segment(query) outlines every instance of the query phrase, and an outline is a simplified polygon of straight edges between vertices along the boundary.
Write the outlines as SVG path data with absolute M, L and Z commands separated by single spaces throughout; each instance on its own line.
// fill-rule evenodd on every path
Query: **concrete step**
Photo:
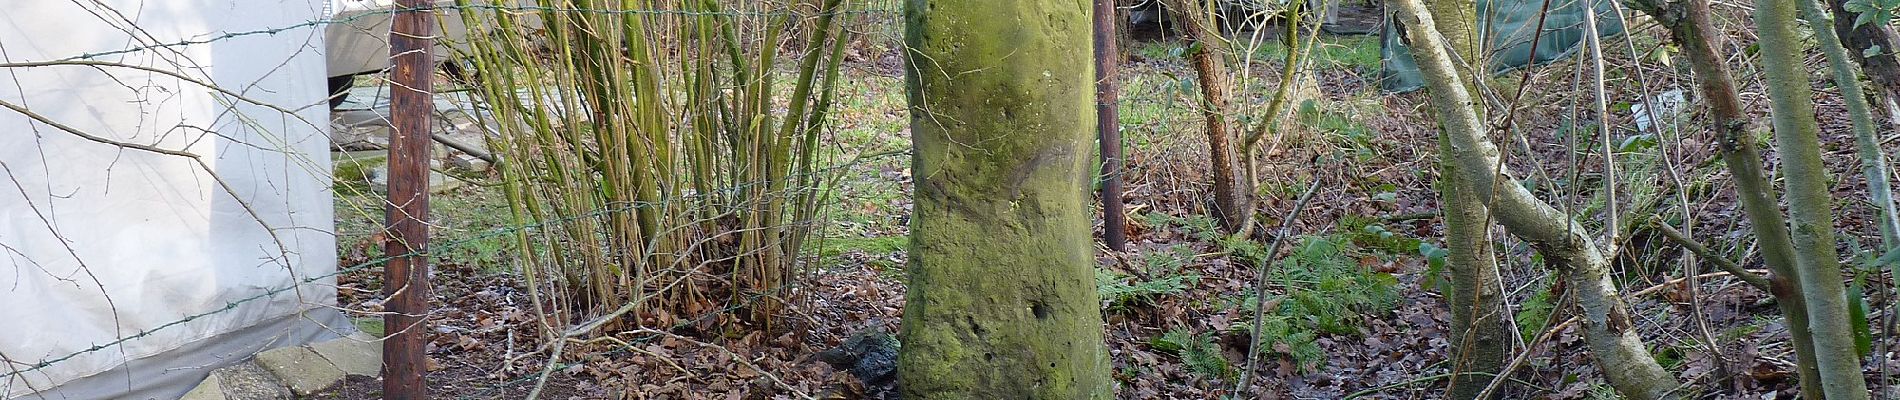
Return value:
M 214 370 L 208 378 L 184 396 L 183 400 L 286 400 L 314 394 L 340 383 L 348 376 L 379 376 L 381 364 L 381 347 L 379 339 L 360 332 L 347 337 L 308 345 L 274 349 L 257 354 L 252 361 Z

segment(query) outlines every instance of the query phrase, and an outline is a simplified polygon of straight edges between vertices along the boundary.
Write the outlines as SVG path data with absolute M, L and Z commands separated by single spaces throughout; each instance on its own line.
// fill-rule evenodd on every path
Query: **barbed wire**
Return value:
M 277 299 L 281 295 L 327 280 L 385 265 L 393 260 L 411 257 L 440 258 L 455 250 L 529 231 L 536 231 L 648 208 L 661 208 L 711 197 L 738 194 L 772 183 L 756 181 L 731 185 L 705 193 L 693 193 L 652 201 L 611 202 L 589 212 L 488 229 L 451 241 L 404 253 L 374 257 L 318 275 L 292 278 L 291 284 L 271 288 L 225 302 L 221 307 L 192 314 L 66 354 L 44 357 L 34 362 L 4 360 L 12 367 L 0 373 L 0 382 L 8 382 L 86 355 L 111 349 L 212 316 L 233 311 L 246 304 Z M 566 13 L 629 16 L 667 16 L 690 17 L 717 16 L 753 18 L 809 18 L 827 15 L 896 16 L 901 14 L 902 5 L 894 0 L 851 1 L 866 6 L 830 12 L 738 10 L 707 11 L 674 9 L 591 9 L 566 7 L 485 5 L 442 5 L 418 8 L 387 8 L 336 18 L 328 17 L 282 26 L 233 32 L 218 32 L 195 35 L 185 39 L 87 53 L 41 61 L 28 61 L 22 63 L 83 64 L 114 56 L 215 43 L 249 37 L 272 36 L 300 30 L 369 21 L 408 11 L 457 11 L 511 13 Z M 743 299 L 692 319 L 679 321 L 675 328 L 697 323 L 747 307 L 799 285 L 799 281 L 793 280 L 761 292 L 748 292 L 738 296 Z M 907 155 L 904 151 L 861 154 L 851 161 L 784 176 L 780 179 L 794 179 L 804 175 L 827 177 L 880 158 Z M 801 186 L 784 191 L 827 191 L 832 189 Z M 788 225 L 817 223 L 818 215 L 811 220 L 787 221 Z M 649 341 L 659 335 L 627 341 L 628 346 Z M 497 387 L 502 388 L 525 381 L 536 374 L 529 374 L 523 379 Z M 569 368 L 572 364 L 554 364 L 557 370 Z M 541 218 L 547 215 L 538 213 L 525 218 Z M 347 237 L 332 230 L 335 238 Z M 836 199 L 820 199 L 825 205 Z M 277 112 L 294 113 L 279 108 Z
M 612 203 L 587 213 L 514 226 L 494 228 L 469 237 L 439 245 L 430 245 L 429 249 L 373 258 L 332 272 L 300 279 L 293 284 L 263 291 L 253 295 L 228 302 L 222 307 L 209 311 L 190 315 L 121 338 L 57 357 L 44 358 L 23 368 L 0 374 L 1 381 L 45 368 L 90 353 L 105 350 L 130 341 L 150 336 L 158 332 L 202 318 L 230 311 L 246 303 L 262 300 L 320 281 L 383 265 L 394 259 L 419 256 L 435 258 L 440 250 L 453 249 L 486 240 L 503 237 L 521 232 L 555 226 L 653 207 L 664 207 L 678 202 L 715 196 L 735 194 L 760 186 L 770 185 L 771 182 L 755 181 L 716 190 L 712 193 L 697 193 L 654 201 L 639 201 Z M 833 171 L 845 170 L 879 158 L 906 155 L 902 152 L 886 152 L 860 157 L 851 161 L 814 170 L 810 175 L 825 176 Z M 705 318 L 741 308 L 748 304 L 737 304 L 700 317 Z M 769 296 L 781 289 L 749 295 L 748 303 L 756 301 L 756 297 Z M 793 223 L 809 223 L 812 221 L 794 221 Z M 804 174 L 794 174 L 787 177 L 796 177 Z M 814 190 L 809 188 L 788 190 Z
M 726 11 L 706 11 L 663 9 L 632 9 L 626 10 L 525 6 L 473 5 L 442 5 L 418 8 L 386 8 L 342 18 L 324 18 L 286 26 L 237 32 L 227 32 L 203 39 L 193 39 L 130 47 L 122 49 L 88 53 L 57 59 L 50 61 L 75 61 L 175 47 L 208 44 L 247 36 L 272 35 L 305 28 L 319 27 L 336 24 L 349 24 L 363 19 L 389 17 L 399 12 L 449 10 L 474 10 L 504 12 L 550 12 L 613 15 L 651 15 L 688 17 L 709 16 L 753 17 L 794 17 L 807 18 L 828 15 L 878 15 L 893 16 L 901 13 L 901 9 L 892 7 L 896 1 L 881 1 L 888 7 L 881 7 L 831 12 L 763 11 L 730 10 Z

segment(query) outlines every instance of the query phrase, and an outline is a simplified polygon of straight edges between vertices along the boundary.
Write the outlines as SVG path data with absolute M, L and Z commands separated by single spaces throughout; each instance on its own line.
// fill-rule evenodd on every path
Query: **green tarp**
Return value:
M 1586 30 L 1584 9 L 1586 2 L 1594 3 L 1600 35 L 1606 37 L 1620 35 L 1624 30 L 1622 20 L 1617 17 L 1615 0 L 1477 0 L 1478 14 L 1486 39 L 1490 70 L 1495 74 L 1531 65 L 1541 64 L 1567 57 L 1579 49 Z M 1423 82 L 1409 49 L 1397 34 L 1399 28 L 1388 11 L 1382 39 L 1381 52 L 1384 67 L 1380 77 L 1381 89 L 1391 92 L 1408 92 L 1422 87 Z M 1547 2 L 1550 10 L 1543 23 L 1543 36 L 1535 35 L 1539 21 Z M 1531 54 L 1533 37 L 1538 39 L 1535 57 Z

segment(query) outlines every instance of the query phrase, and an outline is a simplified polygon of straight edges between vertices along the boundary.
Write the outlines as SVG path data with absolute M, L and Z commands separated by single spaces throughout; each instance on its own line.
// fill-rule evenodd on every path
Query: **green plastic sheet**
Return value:
M 1486 43 L 1487 68 L 1493 73 L 1500 73 L 1559 60 L 1578 52 L 1586 32 L 1584 11 L 1587 7 L 1596 9 L 1599 34 L 1604 37 L 1612 37 L 1624 33 L 1623 21 L 1618 17 L 1616 0 L 1476 0 L 1476 6 L 1481 30 Z M 1408 92 L 1421 88 L 1424 82 L 1409 49 L 1399 35 L 1399 27 L 1388 10 L 1381 39 L 1382 71 L 1380 75 L 1380 87 L 1387 92 Z M 1543 16 L 1543 35 L 1537 35 L 1539 16 Z M 1534 37 L 1537 42 L 1534 56 L 1532 42 Z

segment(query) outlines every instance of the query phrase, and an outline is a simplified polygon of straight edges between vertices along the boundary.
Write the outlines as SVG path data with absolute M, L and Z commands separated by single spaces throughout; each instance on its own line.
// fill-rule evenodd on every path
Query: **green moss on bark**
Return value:
M 1488 234 L 1492 216 L 1483 199 L 1460 180 L 1465 179 L 1452 156 L 1455 152 L 1448 136 L 1440 134 L 1439 142 L 1440 196 L 1445 227 L 1445 242 L 1450 254 L 1448 266 L 1452 277 L 1453 289 L 1447 301 L 1452 313 L 1453 371 L 1496 374 L 1507 363 L 1512 351 L 1514 330 L 1504 316 L 1507 309 L 1499 283 L 1499 269 L 1491 247 L 1492 241 Z M 1468 60 L 1476 60 L 1481 53 L 1478 46 L 1475 3 L 1470 0 L 1429 0 L 1424 4 L 1451 50 Z M 1446 398 L 1460 400 L 1477 399 L 1492 378 L 1487 375 L 1455 375 L 1450 378 Z M 1462 75 L 1467 89 L 1475 93 L 1484 76 Z M 1482 116 L 1483 109 L 1473 108 L 1473 112 Z
M 1795 29 L 1798 5 L 1805 0 L 1757 0 L 1754 17 L 1760 40 L 1763 70 L 1771 103 L 1771 118 L 1786 184 L 1785 200 L 1788 206 L 1792 240 L 1798 253 L 1794 261 L 1808 312 L 1810 333 L 1823 390 L 1828 399 L 1867 399 L 1868 395 L 1849 321 L 1833 231 L 1831 191 L 1828 183 L 1832 174 L 1823 163 L 1818 137 L 1819 129 L 1807 73 L 1802 59 L 1806 49 Z M 1819 29 L 1816 34 L 1832 34 L 1827 29 Z
M 1081 0 L 1022 0 L 1005 2 L 917 1 L 908 2 L 909 83 L 916 182 L 907 298 L 898 371 L 906 399 L 1027 398 L 1050 399 L 1107 398 L 1110 394 L 1099 301 L 1094 290 L 1093 249 L 1089 233 L 1088 170 L 1093 126 L 1089 2 Z

